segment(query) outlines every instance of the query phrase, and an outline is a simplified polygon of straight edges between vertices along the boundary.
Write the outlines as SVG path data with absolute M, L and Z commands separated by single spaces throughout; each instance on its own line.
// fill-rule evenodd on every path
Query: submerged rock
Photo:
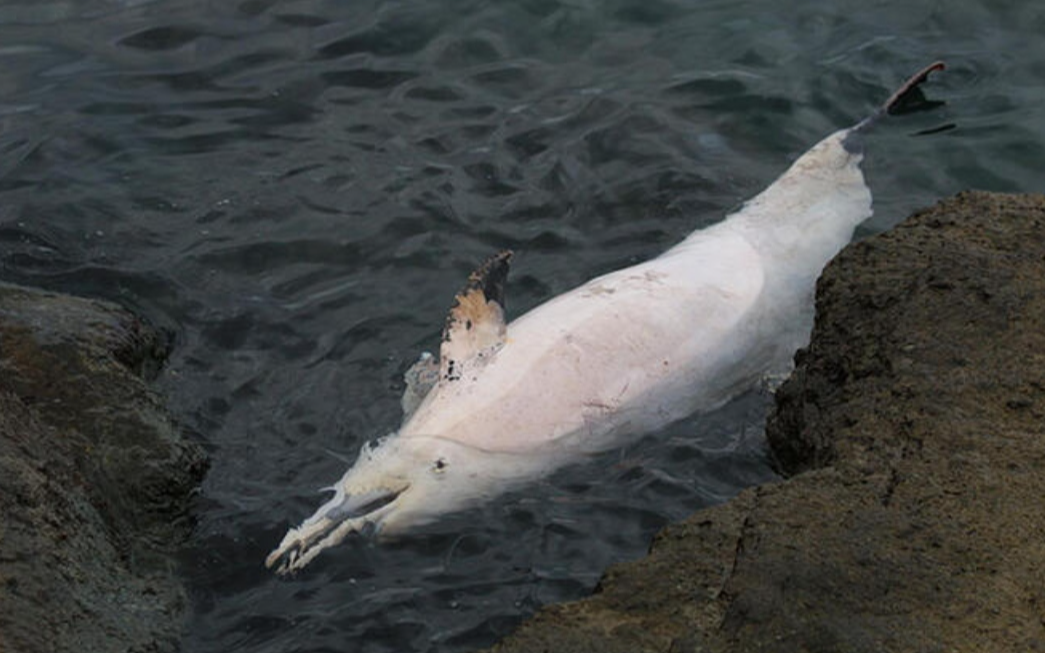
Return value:
M 202 449 L 184 438 L 141 376 L 159 365 L 166 351 L 162 337 L 119 306 L 0 283 L 0 516 L 0 651 L 36 652 L 177 651 L 185 596 L 173 572 L 172 552 L 188 536 L 187 504 L 206 467 Z
M 502 652 L 858 651 L 1045 651 L 1045 196 L 969 192 L 914 215 L 893 231 L 850 246 L 826 269 L 818 287 L 817 320 L 810 347 L 798 354 L 796 371 L 777 394 L 777 407 L 766 428 L 770 446 L 787 481 L 746 490 L 727 504 L 699 512 L 657 535 L 648 558 L 610 568 L 591 599 L 546 608 L 493 649 Z

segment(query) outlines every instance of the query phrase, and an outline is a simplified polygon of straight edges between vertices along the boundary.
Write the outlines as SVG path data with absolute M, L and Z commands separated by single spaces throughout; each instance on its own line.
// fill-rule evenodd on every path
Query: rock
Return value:
M 0 283 L 0 515 L 0 651 L 36 652 L 177 651 L 185 595 L 175 576 L 172 554 L 189 533 L 188 502 L 206 469 L 202 449 L 184 438 L 141 376 L 159 365 L 166 351 L 162 337 L 138 319 L 114 305 Z
M 895 230 L 848 247 L 825 271 L 818 288 L 817 319 L 810 347 L 798 354 L 796 371 L 777 394 L 777 406 L 766 427 L 770 446 L 787 481 L 746 490 L 728 503 L 699 513 L 657 535 L 648 558 L 609 569 L 592 598 L 544 609 L 492 650 L 504 653 L 537 652 L 942 651 L 1045 651 L 1045 196 L 969 192 L 912 216 Z

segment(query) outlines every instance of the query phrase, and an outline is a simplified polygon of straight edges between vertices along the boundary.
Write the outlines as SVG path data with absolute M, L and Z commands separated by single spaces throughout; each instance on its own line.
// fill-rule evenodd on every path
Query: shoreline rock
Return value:
M 175 573 L 174 552 L 190 533 L 189 502 L 207 466 L 202 448 L 184 438 L 141 375 L 161 364 L 167 349 L 161 336 L 134 316 L 113 304 L 0 283 L 0 515 L 0 651 L 36 652 L 177 651 L 186 595 Z
M 1045 196 L 966 192 L 912 216 L 894 230 L 850 246 L 827 267 L 818 287 L 816 324 L 810 346 L 798 354 L 795 374 L 777 391 L 777 406 L 767 425 L 767 439 L 786 481 L 745 490 L 728 503 L 700 512 L 658 534 L 647 558 L 611 567 L 590 599 L 546 607 L 491 650 L 501 653 L 819 651 L 1045 651 Z

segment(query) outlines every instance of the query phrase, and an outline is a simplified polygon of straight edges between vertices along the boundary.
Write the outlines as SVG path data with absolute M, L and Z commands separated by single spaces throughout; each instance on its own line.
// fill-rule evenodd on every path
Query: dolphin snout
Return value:
M 343 541 L 350 533 L 362 531 L 368 526 L 376 523 L 408 486 L 397 488 L 382 488 L 351 494 L 339 488 L 333 498 L 321 507 L 299 527 L 290 529 L 278 547 L 270 553 L 265 562 L 267 569 L 279 564 L 276 572 L 281 575 L 289 574 L 304 567 L 323 550 L 336 545 Z

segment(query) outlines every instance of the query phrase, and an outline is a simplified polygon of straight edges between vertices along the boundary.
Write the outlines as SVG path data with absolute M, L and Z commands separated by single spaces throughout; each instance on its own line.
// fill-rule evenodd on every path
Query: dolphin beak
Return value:
M 267 569 L 279 563 L 276 574 L 285 575 L 303 568 L 323 550 L 336 545 L 343 541 L 350 533 L 360 531 L 366 526 L 373 523 L 390 509 L 390 505 L 408 486 L 396 490 L 384 488 L 356 494 L 348 494 L 340 487 L 332 499 L 318 509 L 316 513 L 298 527 L 289 530 L 278 547 L 270 553 L 265 562 Z

